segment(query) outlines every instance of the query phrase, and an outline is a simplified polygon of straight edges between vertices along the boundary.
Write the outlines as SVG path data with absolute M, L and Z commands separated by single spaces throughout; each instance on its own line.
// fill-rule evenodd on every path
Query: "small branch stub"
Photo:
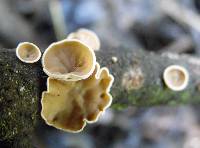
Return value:
M 187 86 L 189 81 L 189 76 L 188 72 L 184 67 L 177 65 L 172 65 L 168 67 L 167 67 L 164 72 L 163 75 L 164 81 L 167 87 L 172 90 L 175 91 L 180 91 L 184 90 Z
M 23 62 L 28 63 L 34 63 L 38 61 L 41 57 L 41 52 L 39 48 L 34 44 L 29 42 L 23 42 L 19 44 L 16 49 L 16 54 L 19 59 Z

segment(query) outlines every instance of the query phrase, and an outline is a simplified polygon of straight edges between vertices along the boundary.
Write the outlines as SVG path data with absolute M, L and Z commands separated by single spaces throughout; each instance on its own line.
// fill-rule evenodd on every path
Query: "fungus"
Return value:
M 85 44 L 89 46 L 94 50 L 96 50 L 96 51 L 100 49 L 100 41 L 98 37 L 95 32 L 91 31 L 92 30 L 85 29 L 81 28 L 83 29 L 79 29 L 79 30 L 68 35 L 67 39 L 76 39 L 80 40 L 85 43 Z
M 112 97 L 109 92 L 114 79 L 112 75 L 109 72 L 107 68 L 100 68 L 98 62 L 94 71 L 92 75 L 88 78 L 83 80 L 77 81 L 65 81 L 52 78 L 48 78 L 48 83 L 47 91 L 43 92 L 42 97 L 41 104 L 42 102 L 42 108 L 41 115 L 48 125 L 50 125 L 62 130 L 75 133 L 82 131 L 86 124 L 89 123 L 96 122 L 101 113 L 105 111 L 105 109 L 109 107 L 112 101 Z
M 80 41 L 76 40 L 64 40 L 52 44 L 47 48 L 43 55 L 42 60 L 43 69 L 46 74 L 50 77 L 63 80 L 70 81 L 74 81 L 88 78 L 92 73 L 94 71 L 96 60 L 96 58 L 93 50 L 92 50 L 86 45 Z
M 33 63 L 37 62 L 40 58 L 41 56 L 41 52 L 40 50 L 35 44 L 27 42 L 23 42 L 19 44 L 16 49 L 16 54 L 19 59 L 23 62 L 28 63 Z
M 189 80 L 189 75 L 187 71 L 184 67 L 177 65 L 172 65 L 168 67 L 164 70 L 163 76 L 164 80 L 164 81 L 167 87 L 170 89 L 174 91 L 179 91 L 183 90 L 187 87 Z
M 111 58 L 113 63 L 115 63 L 119 60 L 118 59 L 117 57 L 113 57 Z

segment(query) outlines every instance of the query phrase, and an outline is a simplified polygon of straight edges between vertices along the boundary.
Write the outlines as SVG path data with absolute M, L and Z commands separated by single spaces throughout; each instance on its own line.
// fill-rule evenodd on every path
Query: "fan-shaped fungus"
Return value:
M 164 81 L 168 88 L 169 88 L 174 91 L 179 91 L 183 90 L 187 87 L 189 80 L 189 75 L 187 71 L 184 67 L 177 65 L 172 65 L 168 67 L 167 67 L 164 72 L 163 75 Z
M 23 42 L 19 44 L 16 49 L 16 54 L 19 59 L 23 62 L 28 63 L 33 63 L 37 62 L 40 58 L 41 56 L 41 52 L 40 50 L 35 44 L 27 42 Z
M 108 107 L 109 107 L 112 101 L 112 97 L 109 92 L 114 79 L 112 75 L 109 72 L 107 68 L 100 69 L 99 64 L 96 64 L 96 68 L 92 75 L 88 78 L 84 80 L 76 81 L 65 81 L 49 78 L 47 83 L 48 85 L 47 92 L 43 92 L 41 101 L 42 105 L 42 109 L 41 114 L 46 123 L 59 129 L 70 132 L 79 132 L 86 126 L 86 122 L 91 123 L 96 121 L 101 113 Z
M 80 40 L 85 43 L 85 44 L 89 46 L 94 50 L 99 50 L 100 48 L 100 41 L 97 35 L 93 31 L 86 29 L 82 29 L 84 28 L 80 29 L 79 30 L 68 35 L 67 39 L 76 39 Z
M 70 81 L 74 81 L 88 78 L 92 73 L 94 71 L 96 60 L 96 58 L 93 50 L 92 50 L 86 45 L 80 41 L 78 40 L 64 40 L 52 44 L 47 48 L 43 55 L 42 60 L 43 69 L 46 74 L 50 77 L 63 80 Z

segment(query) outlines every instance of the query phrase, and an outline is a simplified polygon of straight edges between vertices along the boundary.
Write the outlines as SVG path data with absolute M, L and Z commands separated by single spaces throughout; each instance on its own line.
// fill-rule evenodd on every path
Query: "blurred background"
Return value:
M 200 55 L 200 0 L 0 0 L 0 48 L 15 48 L 19 42 L 26 41 L 32 42 L 36 44 L 44 51 L 50 43 L 66 38 L 69 33 L 83 27 L 94 30 L 99 36 L 103 45 L 105 42 L 109 46 L 116 47 L 120 45 L 141 50 L 147 50 L 160 54 L 164 52 L 171 52 L 181 54 L 190 54 L 196 57 Z M 60 131 L 46 125 L 45 124 L 39 128 L 33 142 L 35 147 L 44 148 L 200 148 L 200 108 L 197 106 L 188 106 L 168 107 L 164 106 L 144 108 L 129 107 L 125 109 L 109 109 L 100 119 L 100 121 L 94 124 L 89 124 L 83 132 L 78 134 L 71 134 Z

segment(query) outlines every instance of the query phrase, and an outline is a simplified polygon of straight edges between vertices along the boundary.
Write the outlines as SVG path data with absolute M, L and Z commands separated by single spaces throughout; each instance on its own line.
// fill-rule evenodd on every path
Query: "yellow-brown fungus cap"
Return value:
M 28 63 L 33 63 L 37 62 L 40 58 L 41 56 L 41 52 L 39 48 L 34 44 L 29 42 L 23 42 L 19 44 L 16 49 L 16 54 L 19 59 L 23 62 Z
M 78 40 L 64 40 L 52 44 L 47 48 L 43 55 L 42 60 L 43 69 L 46 74 L 50 77 L 63 80 L 70 81 L 75 81 L 88 78 L 92 73 L 94 71 L 96 60 L 96 58 L 93 50 L 91 49 L 86 45 L 80 41 Z
M 109 107 L 112 101 L 112 97 L 109 92 L 114 79 L 112 75 L 109 72 L 107 68 L 100 69 L 99 64 L 96 64 L 96 68 L 92 75 L 88 78 L 84 80 L 76 81 L 64 81 L 52 78 L 48 78 L 48 88 L 47 92 L 43 92 L 41 101 L 42 105 L 42 109 L 41 114 L 46 123 L 59 129 L 70 132 L 80 132 L 86 126 L 86 122 L 91 123 L 96 121 L 101 113 L 108 107 Z
M 167 67 L 164 72 L 163 75 L 164 81 L 165 83 L 168 88 L 174 91 L 180 91 L 184 90 L 187 86 L 189 81 L 189 75 L 187 71 L 184 67 L 177 65 L 172 65 L 168 67 Z
M 100 40 L 96 33 L 90 30 L 82 28 L 83 29 L 79 29 L 79 30 L 68 35 L 67 39 L 76 39 L 80 40 L 85 43 L 85 44 L 89 46 L 94 50 L 96 50 L 96 51 L 100 49 Z

